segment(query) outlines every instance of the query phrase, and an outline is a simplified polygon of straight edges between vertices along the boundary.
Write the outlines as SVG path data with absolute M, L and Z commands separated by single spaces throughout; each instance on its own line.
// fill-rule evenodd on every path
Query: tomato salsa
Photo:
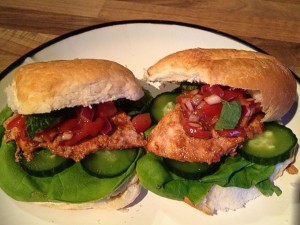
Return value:
M 245 129 L 255 114 L 261 112 L 261 108 L 259 103 L 255 102 L 253 98 L 244 90 L 220 85 L 211 85 L 205 84 L 199 88 L 192 90 L 185 91 L 185 92 L 176 98 L 176 102 L 181 105 L 182 113 L 182 118 L 181 122 L 185 131 L 189 136 L 206 139 L 212 138 L 213 134 L 225 137 L 245 137 L 246 135 Z M 223 107 L 223 102 L 231 102 L 236 101 L 241 105 L 241 113 L 236 126 L 232 129 L 216 129 L 216 124 L 220 117 Z
M 105 102 L 85 107 L 81 106 L 73 108 L 72 114 L 61 118 L 59 122 L 51 126 L 36 133 L 32 141 L 41 142 L 45 141 L 52 142 L 57 136 L 61 136 L 59 145 L 72 146 L 77 144 L 85 140 L 96 136 L 100 134 L 108 135 L 112 132 L 114 128 L 111 122 L 111 117 L 115 116 L 119 111 L 113 102 Z M 18 138 L 28 142 L 30 139 L 27 132 L 26 121 L 26 116 L 17 114 L 11 122 L 7 125 L 7 129 L 10 130 L 16 127 L 20 132 L 20 136 Z M 142 132 L 151 125 L 151 120 L 149 115 L 145 114 L 141 114 L 134 117 L 132 122 L 137 132 Z

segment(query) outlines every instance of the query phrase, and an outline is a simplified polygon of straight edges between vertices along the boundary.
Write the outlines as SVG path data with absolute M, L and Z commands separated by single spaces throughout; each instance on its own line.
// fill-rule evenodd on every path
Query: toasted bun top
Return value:
M 247 90 L 254 97 L 256 101 L 261 103 L 263 112 L 265 113 L 264 121 L 278 120 L 291 108 L 296 96 L 296 81 L 290 71 L 286 68 L 277 60 L 273 57 L 268 55 L 256 52 L 230 49 L 206 49 L 196 48 L 181 51 L 174 53 L 163 58 L 149 68 L 144 78 L 150 81 L 169 82 L 179 82 L 186 81 L 191 82 L 206 83 L 211 85 L 216 84 Z
M 97 103 L 115 100 L 121 98 L 126 98 L 132 100 L 137 100 L 143 96 L 143 91 L 131 71 L 118 63 L 112 61 L 96 59 L 77 59 L 73 60 L 63 60 L 44 62 L 39 62 L 26 65 L 19 68 L 14 75 L 12 83 L 6 90 L 8 98 L 8 105 L 12 110 L 21 114 L 26 114 L 45 113 L 60 109 L 67 107 L 72 107 L 80 105 L 86 106 Z

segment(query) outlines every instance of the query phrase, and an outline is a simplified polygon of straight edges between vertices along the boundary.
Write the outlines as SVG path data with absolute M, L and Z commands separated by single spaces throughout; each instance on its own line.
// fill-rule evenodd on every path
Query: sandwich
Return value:
M 7 100 L 7 105 L 0 114 L 1 130 L 0 169 L 1 170 L 0 187 L 4 192 L 15 200 L 68 209 L 106 208 L 117 209 L 123 208 L 134 201 L 139 194 L 141 188 L 135 173 L 135 167 L 137 160 L 141 157 L 146 141 L 143 135 L 143 127 L 150 116 L 140 113 L 145 100 L 144 92 L 131 71 L 125 67 L 113 61 L 98 59 L 76 59 L 72 60 L 60 60 L 45 62 L 38 62 L 22 66 L 14 74 L 10 85 L 6 88 Z
M 289 70 L 273 57 L 268 55 L 257 52 L 229 49 L 206 49 L 196 48 L 176 52 L 161 59 L 147 70 L 144 78 L 149 82 L 159 82 L 165 84 L 169 82 L 180 85 L 172 91 L 161 93 L 153 99 L 150 108 L 151 117 L 157 123 L 147 131 L 147 154 L 138 161 L 136 170 L 141 184 L 147 189 L 163 197 L 183 201 L 209 215 L 213 215 L 220 211 L 235 210 L 245 206 L 247 202 L 261 195 L 268 196 L 275 194 L 280 195 L 282 190 L 272 182 L 288 167 L 296 173 L 296 168 L 291 165 L 295 158 L 295 147 L 297 143 L 297 138 L 291 130 L 279 122 L 281 117 L 285 115 L 293 105 L 296 95 L 296 82 Z

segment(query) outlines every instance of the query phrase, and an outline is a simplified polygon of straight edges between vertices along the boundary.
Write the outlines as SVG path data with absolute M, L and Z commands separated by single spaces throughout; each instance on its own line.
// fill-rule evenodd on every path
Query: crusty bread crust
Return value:
M 296 96 L 296 81 L 289 70 L 273 57 L 268 55 L 256 52 L 230 49 L 206 49 L 196 48 L 181 51 L 174 53 L 163 58 L 148 69 L 145 77 L 148 81 L 171 82 L 180 82 L 185 81 L 211 84 L 218 84 L 248 90 L 253 96 L 257 102 L 260 102 L 265 113 L 264 121 L 278 120 L 291 108 Z
M 61 60 L 45 62 L 39 62 L 26 65 L 19 68 L 14 75 L 12 83 L 6 90 L 8 98 L 8 106 L 14 111 L 20 114 L 24 114 L 45 113 L 60 109 L 67 107 L 73 107 L 79 105 L 87 106 L 93 104 L 114 100 L 121 98 L 126 98 L 132 100 L 137 100 L 143 96 L 143 91 L 131 71 L 125 67 L 115 62 L 106 60 L 96 59 L 76 59 L 74 60 Z

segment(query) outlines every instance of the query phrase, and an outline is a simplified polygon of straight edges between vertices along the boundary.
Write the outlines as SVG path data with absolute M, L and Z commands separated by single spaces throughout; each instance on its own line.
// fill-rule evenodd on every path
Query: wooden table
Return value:
M 161 20 L 176 21 L 198 25 L 218 30 L 233 35 L 254 45 L 276 57 L 300 77 L 300 2 L 295 0 L 215 0 L 196 1 L 178 0 L 171 1 L 127 0 L 23 0 L 0 0 L 0 72 L 24 54 L 38 46 L 58 36 L 80 28 L 92 25 L 115 21 L 132 20 Z

